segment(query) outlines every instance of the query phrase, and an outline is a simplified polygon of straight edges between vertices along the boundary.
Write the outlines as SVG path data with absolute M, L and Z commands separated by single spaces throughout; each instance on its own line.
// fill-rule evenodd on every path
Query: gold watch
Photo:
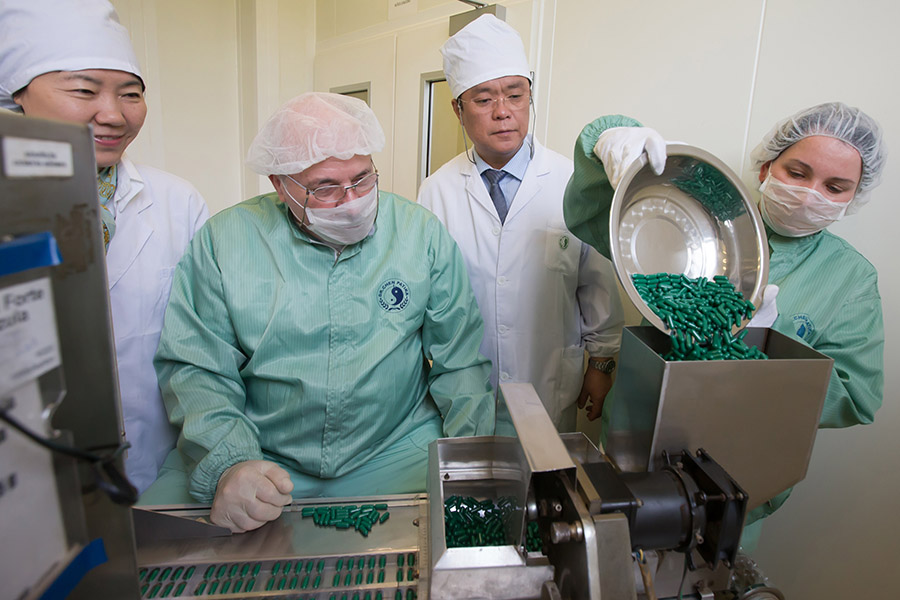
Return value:
M 616 366 L 616 362 L 614 359 L 610 358 L 604 360 L 600 360 L 592 358 L 589 358 L 587 367 L 595 369 L 606 374 L 611 374 L 614 370 Z

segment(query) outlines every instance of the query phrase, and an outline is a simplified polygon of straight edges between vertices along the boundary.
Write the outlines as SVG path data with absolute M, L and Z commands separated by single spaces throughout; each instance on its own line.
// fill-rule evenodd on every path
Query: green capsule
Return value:
M 194 594 L 195 596 L 199 596 L 203 594 L 205 590 L 206 586 L 206 581 L 201 581 L 199 585 L 195 589 Z
M 218 587 L 219 583 L 218 581 L 212 581 L 209 585 L 208 591 L 209 595 L 215 595 Z
M 220 594 L 227 594 L 230 587 L 230 580 L 227 580 L 222 582 L 222 586 L 220 590 L 219 591 Z
M 186 582 L 183 581 L 178 584 L 178 586 L 175 591 L 174 596 L 181 596 L 185 587 L 186 587 Z
M 251 592 L 255 586 L 256 580 L 255 578 L 251 578 L 247 583 L 245 590 L 247 592 Z
M 397 580 L 398 582 L 402 582 L 403 581 L 403 577 L 404 571 L 403 573 L 403 568 L 398 568 L 397 573 Z

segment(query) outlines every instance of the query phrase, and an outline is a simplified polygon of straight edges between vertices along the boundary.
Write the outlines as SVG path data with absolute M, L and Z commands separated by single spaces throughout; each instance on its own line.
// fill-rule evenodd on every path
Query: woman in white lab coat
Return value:
M 201 195 L 186 181 L 157 169 L 134 165 L 123 153 L 141 129 L 147 110 L 144 100 L 144 82 L 127 32 L 119 23 L 113 7 L 105 0 L 74 3 L 43 0 L 11 0 L 3 3 L 0 26 L 0 106 L 32 116 L 92 125 L 98 171 L 99 207 L 107 250 L 107 267 L 125 438 L 131 445 L 126 458 L 126 473 L 140 493 L 155 480 L 160 465 L 175 443 L 176 435 L 168 421 L 152 362 L 158 344 L 173 271 L 190 239 L 209 216 Z

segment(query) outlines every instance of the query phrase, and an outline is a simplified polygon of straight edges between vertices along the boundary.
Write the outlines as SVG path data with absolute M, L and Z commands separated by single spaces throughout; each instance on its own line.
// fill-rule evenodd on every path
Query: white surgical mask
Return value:
M 326 208 L 308 208 L 295 199 L 285 187 L 284 189 L 288 196 L 297 206 L 305 211 L 309 222 L 307 228 L 325 241 L 337 245 L 348 245 L 356 243 L 365 238 L 371 230 L 377 214 L 378 198 L 378 186 L 364 195 L 334 207 Z
M 848 203 L 836 202 L 827 199 L 818 191 L 802 186 L 788 185 L 773 177 L 770 171 L 760 187 L 759 210 L 764 221 L 774 232 L 787 237 L 801 237 L 810 235 L 820 231 L 842 218 L 846 212 Z

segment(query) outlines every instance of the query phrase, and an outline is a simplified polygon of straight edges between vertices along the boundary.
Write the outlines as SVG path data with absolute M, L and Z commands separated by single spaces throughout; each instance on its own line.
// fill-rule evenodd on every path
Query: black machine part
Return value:
M 688 558 L 695 547 L 709 567 L 713 567 L 721 560 L 730 569 L 737 552 L 748 500 L 747 493 L 701 448 L 695 455 L 685 451 L 676 457 L 664 454 L 666 466 L 658 471 L 622 473 L 606 461 L 583 465 L 601 500 L 600 513 L 622 512 L 628 517 L 632 550 L 673 550 L 687 552 Z

